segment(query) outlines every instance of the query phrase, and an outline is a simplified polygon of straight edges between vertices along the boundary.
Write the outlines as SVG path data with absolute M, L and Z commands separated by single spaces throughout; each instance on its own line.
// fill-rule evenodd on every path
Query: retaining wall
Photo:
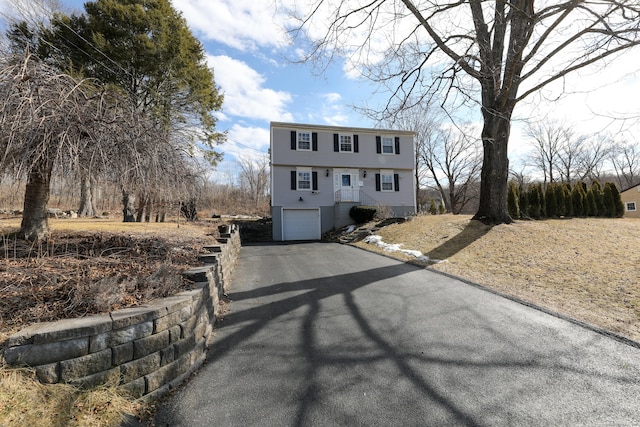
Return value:
M 120 310 L 102 315 L 35 324 L 10 337 L 5 348 L 4 357 L 8 365 L 34 368 L 40 381 L 46 383 L 64 382 L 83 387 L 92 387 L 107 383 L 117 383 L 135 397 L 153 398 L 175 387 L 202 365 L 206 357 L 206 349 L 212 337 L 212 329 L 218 315 L 219 300 L 226 291 L 240 247 L 240 234 L 231 228 L 229 233 L 221 234 L 220 244 L 204 247 L 211 253 L 200 257 L 205 266 L 184 273 L 197 284 L 194 290 L 181 292 L 174 296 L 153 301 L 144 305 Z

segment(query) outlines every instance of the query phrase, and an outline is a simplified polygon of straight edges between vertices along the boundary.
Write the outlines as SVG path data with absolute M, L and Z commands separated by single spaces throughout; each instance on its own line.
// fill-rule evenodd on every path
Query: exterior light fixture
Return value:
M 366 169 L 363 173 L 363 177 L 366 178 L 367 174 L 367 173 Z
M 325 174 L 326 177 L 329 177 L 329 169 L 326 169 Z
M 303 202 L 303 199 L 301 195 L 299 198 L 300 203 L 301 202 Z

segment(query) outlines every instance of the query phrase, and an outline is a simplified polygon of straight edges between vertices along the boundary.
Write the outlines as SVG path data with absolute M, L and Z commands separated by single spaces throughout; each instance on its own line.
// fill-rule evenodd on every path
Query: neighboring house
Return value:
M 636 218 L 640 218 L 640 183 L 634 186 L 625 190 L 621 191 L 620 195 L 625 207 L 624 217 Z
M 272 122 L 270 139 L 273 235 L 274 240 L 315 240 L 321 238 L 322 233 L 353 223 L 349 215 L 350 207 L 358 205 L 374 206 L 390 210 L 396 216 L 407 216 L 415 213 L 414 150 L 414 132 L 402 131 Z

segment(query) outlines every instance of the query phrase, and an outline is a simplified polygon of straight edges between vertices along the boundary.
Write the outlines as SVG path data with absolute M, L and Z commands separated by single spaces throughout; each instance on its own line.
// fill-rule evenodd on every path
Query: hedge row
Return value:
M 622 217 L 624 213 L 624 206 L 618 189 L 614 183 L 609 182 L 602 186 L 597 180 L 589 186 L 581 181 L 572 186 L 570 184 L 550 183 L 545 186 L 541 184 L 531 184 L 526 187 L 517 186 L 514 182 L 510 182 L 508 196 L 508 207 L 510 215 L 515 219 L 520 218 L 531 218 L 535 219 L 565 217 Z

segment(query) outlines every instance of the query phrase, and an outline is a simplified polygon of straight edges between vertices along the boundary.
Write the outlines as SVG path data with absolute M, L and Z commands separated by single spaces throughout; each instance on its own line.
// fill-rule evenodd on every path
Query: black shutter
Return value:
M 318 134 L 315 132 L 313 132 L 312 135 L 312 151 L 318 151 Z
M 292 170 L 290 174 L 291 178 L 291 190 L 297 190 L 297 175 L 296 171 Z
M 334 139 L 334 152 L 339 152 L 339 135 L 337 134 L 335 134 L 333 135 Z
M 395 191 L 400 191 L 399 186 L 399 174 L 394 174 L 394 183 Z
M 358 153 L 359 151 L 359 139 L 358 135 L 353 135 L 353 149 L 355 153 Z
M 312 189 L 313 191 L 317 191 L 318 189 L 318 175 L 317 171 L 313 171 L 312 174 Z
M 297 132 L 295 131 L 291 131 L 291 150 L 296 150 L 297 148 Z
M 382 150 L 381 143 L 381 138 L 380 136 L 376 136 L 376 150 L 377 154 L 381 154 Z
M 376 173 L 375 176 L 375 183 L 376 191 L 381 191 L 381 177 L 380 173 Z
M 400 139 L 399 137 L 395 137 L 395 153 L 396 155 L 400 154 Z

